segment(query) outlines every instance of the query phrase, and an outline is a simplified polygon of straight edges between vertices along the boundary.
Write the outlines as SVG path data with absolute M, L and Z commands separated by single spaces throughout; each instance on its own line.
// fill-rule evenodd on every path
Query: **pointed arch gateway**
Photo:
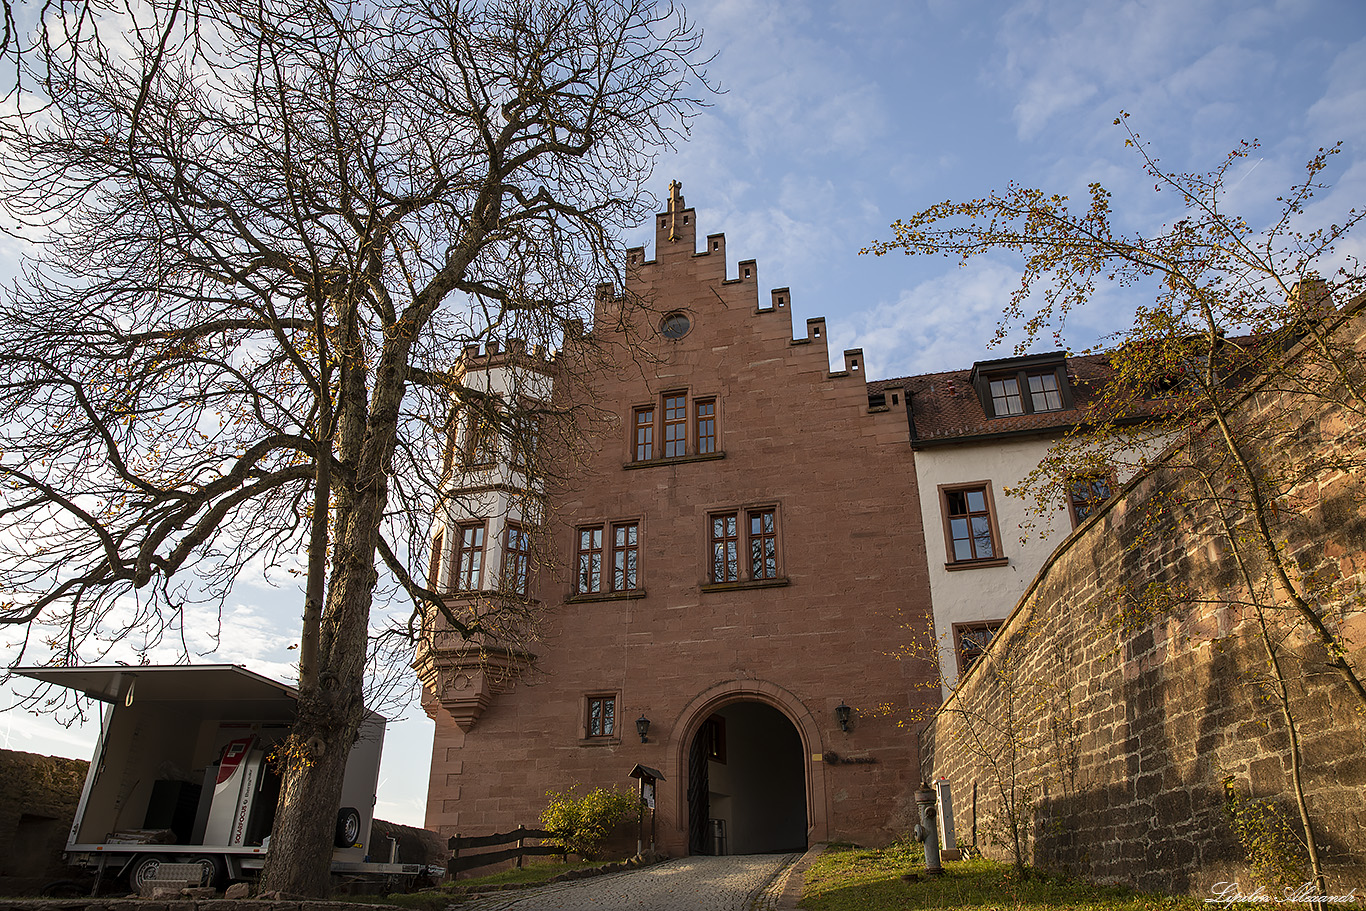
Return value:
M 680 713 L 672 728 L 670 763 L 675 770 L 678 837 L 689 854 L 733 854 L 799 850 L 814 842 L 828 840 L 828 809 L 819 729 L 806 706 L 788 690 L 766 681 L 741 680 L 716 685 L 694 698 Z

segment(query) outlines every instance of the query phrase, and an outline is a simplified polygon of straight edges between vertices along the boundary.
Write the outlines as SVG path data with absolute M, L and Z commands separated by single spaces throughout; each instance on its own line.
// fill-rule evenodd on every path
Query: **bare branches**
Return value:
M 625 283 L 618 235 L 650 214 L 645 185 L 657 150 L 681 133 L 706 88 L 699 34 L 678 10 L 647 0 L 428 2 L 172 0 L 140 6 L 130 55 L 106 53 L 98 44 L 43 46 L 18 58 L 21 73 L 53 88 L 41 115 L 0 119 L 0 182 L 8 210 L 45 248 L 0 309 L 0 471 L 0 535 L 32 545 L 0 554 L 0 584 L 16 596 L 4 619 L 41 629 L 57 662 L 75 661 L 102 642 L 178 622 L 183 573 L 194 572 L 188 597 L 221 598 L 249 566 L 291 565 L 308 550 L 308 607 L 301 645 L 300 765 L 288 781 L 277 841 L 302 858 L 331 855 L 321 835 L 299 841 L 319 800 L 331 799 L 328 765 L 360 721 L 370 607 L 378 585 L 399 585 L 419 607 L 434 600 L 403 568 L 421 553 L 437 501 L 451 405 L 473 402 L 454 369 L 463 348 L 496 342 L 548 353 L 591 317 L 595 288 Z M 556 411 L 512 397 L 482 403 L 500 434 L 529 444 L 535 421 Z M 504 599 L 492 599 L 469 630 L 523 629 L 525 617 L 503 623 Z M 314 891 L 317 881 L 276 879 L 288 892 Z
M 1366 706 L 1366 690 L 1349 659 L 1335 617 L 1359 598 L 1318 585 L 1291 555 L 1286 539 L 1297 522 L 1311 516 L 1317 479 L 1366 468 L 1366 452 L 1358 428 L 1366 409 L 1366 383 L 1349 314 L 1360 307 L 1366 276 L 1357 260 L 1336 255 L 1337 245 L 1366 215 L 1355 207 L 1329 225 L 1305 226 L 1304 216 L 1338 147 L 1320 148 L 1306 164 L 1303 178 L 1278 199 L 1278 215 L 1259 229 L 1224 209 L 1230 180 L 1257 144 L 1244 142 L 1208 173 L 1174 173 L 1164 168 L 1123 116 L 1116 120 L 1158 192 L 1175 193 L 1185 213 L 1156 233 L 1125 235 L 1113 229 L 1108 192 L 1093 183 L 1085 210 L 1072 211 L 1066 198 L 1012 185 L 1005 192 L 964 203 L 943 202 L 893 226 L 897 236 L 864 252 L 948 255 L 964 263 L 992 249 L 1018 252 L 1024 259 L 1023 279 L 1008 304 L 999 335 L 1018 324 L 1024 333 L 1021 351 L 1049 331 L 1057 344 L 1071 311 L 1087 305 L 1102 283 L 1151 286 L 1154 300 L 1137 308 L 1133 325 L 1110 340 L 1109 373 L 1080 423 L 1021 485 L 1042 512 L 1050 512 L 1071 481 L 1105 465 L 1127 474 L 1143 469 L 1160 448 L 1172 445 L 1181 463 L 1217 479 L 1218 506 L 1275 583 L 1275 607 L 1309 627 L 1354 696 Z M 1206 495 L 1187 485 L 1196 500 Z

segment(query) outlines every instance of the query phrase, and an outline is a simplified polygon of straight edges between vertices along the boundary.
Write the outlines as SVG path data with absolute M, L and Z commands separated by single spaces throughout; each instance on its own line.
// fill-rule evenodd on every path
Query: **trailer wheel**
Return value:
M 166 862 L 166 858 L 159 855 L 139 855 L 129 867 L 127 875 L 128 881 L 133 891 L 140 892 L 143 886 L 154 878 L 161 864 Z
M 220 857 L 213 855 L 201 855 L 191 858 L 190 863 L 199 865 L 203 871 L 201 875 L 200 885 L 217 889 L 221 887 L 225 878 L 225 866 L 223 861 Z
M 43 886 L 39 892 L 39 898 L 73 898 L 91 895 L 91 888 L 89 884 L 84 884 L 75 880 L 66 879 L 50 882 Z
M 360 814 L 356 809 L 348 807 L 341 807 L 338 814 L 334 843 L 337 848 L 348 848 L 354 846 L 360 841 Z

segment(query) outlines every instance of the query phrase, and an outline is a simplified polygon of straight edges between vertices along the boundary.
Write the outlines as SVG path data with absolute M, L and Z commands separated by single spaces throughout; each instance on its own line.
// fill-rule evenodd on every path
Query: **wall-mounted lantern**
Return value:
M 835 712 L 842 732 L 848 732 L 851 715 L 851 707 L 846 704 L 842 699 L 840 704 L 836 706 Z
M 648 733 L 651 723 L 649 719 L 643 714 L 636 721 L 636 730 L 640 737 L 642 743 L 648 743 Z

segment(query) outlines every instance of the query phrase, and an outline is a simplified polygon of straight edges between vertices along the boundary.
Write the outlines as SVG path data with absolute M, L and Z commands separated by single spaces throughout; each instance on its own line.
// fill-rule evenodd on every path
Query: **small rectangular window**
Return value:
M 523 596 L 528 594 L 530 545 L 528 533 L 518 525 L 508 524 L 505 533 L 502 578 L 503 591 L 513 594 Z
M 749 544 L 751 559 L 751 579 L 777 579 L 777 551 L 775 509 L 751 511 L 748 515 L 749 521 Z
M 654 424 L 654 408 L 642 408 L 636 410 L 634 423 L 635 461 L 647 461 L 653 458 Z
M 576 583 L 576 591 L 582 594 L 602 592 L 603 551 L 603 526 L 596 526 L 578 529 L 578 537 Z
M 949 564 L 965 564 L 980 561 L 993 561 L 1001 559 L 1002 554 L 989 481 L 975 484 L 941 488 L 940 492 Z
M 709 454 L 717 451 L 716 427 L 716 403 L 714 399 L 696 401 L 695 405 L 697 450 L 698 454 Z
M 1037 412 L 1057 411 L 1063 409 L 1063 403 L 1056 373 L 1051 371 L 1047 373 L 1028 375 L 1027 379 L 1030 391 L 1032 411 Z
M 440 573 L 443 554 L 444 532 L 438 532 L 433 541 L 430 558 L 428 578 L 428 588 L 437 592 L 441 591 L 440 584 Z
M 457 439 L 459 424 L 459 411 L 453 408 L 449 415 L 444 429 L 446 444 L 443 457 L 442 470 L 442 476 L 449 475 L 454 466 L 457 449 Z
M 955 647 L 959 668 L 960 679 L 978 659 L 983 655 L 1002 624 L 1000 620 L 954 625 Z
M 1112 476 L 1093 476 L 1073 479 L 1070 483 L 1068 490 L 1068 504 L 1074 528 L 1086 520 L 1101 504 L 1112 496 L 1114 484 Z
M 539 418 L 534 416 L 528 416 L 519 421 L 517 433 L 513 441 L 513 452 L 512 463 L 515 468 L 524 472 L 533 469 L 536 455 L 539 447 L 541 427 Z
M 735 513 L 711 516 L 712 569 L 711 578 L 713 582 L 738 581 L 738 519 Z
M 484 542 L 484 527 L 482 523 L 475 525 L 463 525 L 459 527 L 460 542 L 457 554 L 457 572 L 454 588 L 459 591 L 472 591 L 480 588 L 482 579 L 482 562 Z
M 686 455 L 686 431 L 687 427 L 686 410 L 686 394 L 673 394 L 664 397 L 664 449 L 663 456 L 668 458 Z
M 611 695 L 588 696 L 587 703 L 587 712 L 586 735 L 590 738 L 610 738 L 614 736 L 615 728 L 616 698 Z
M 493 421 L 486 415 L 476 413 L 471 415 L 467 430 L 466 445 L 466 456 L 469 464 L 479 465 L 492 464 L 497 460 L 498 448 L 498 434 Z
M 994 379 L 990 381 L 990 388 L 994 413 L 997 417 L 1025 413 L 1017 378 L 1011 378 Z
M 624 523 L 612 526 L 613 539 L 612 546 L 613 580 L 612 591 L 632 591 L 637 589 L 638 547 L 638 525 L 634 523 Z

